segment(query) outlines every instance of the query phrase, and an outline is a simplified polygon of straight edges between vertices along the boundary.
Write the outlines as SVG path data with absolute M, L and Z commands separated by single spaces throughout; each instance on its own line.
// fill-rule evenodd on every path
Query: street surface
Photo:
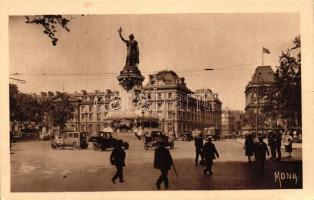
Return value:
M 155 183 L 160 174 L 159 170 L 153 168 L 153 162 L 154 150 L 144 150 L 143 146 L 143 142 L 134 139 L 129 141 L 130 147 L 126 152 L 126 166 L 124 169 L 124 176 L 125 182 L 113 184 L 111 178 L 115 172 L 115 168 L 110 165 L 109 157 L 112 150 L 102 151 L 93 151 L 91 143 L 87 150 L 74 150 L 70 148 L 63 150 L 54 150 L 50 148 L 49 142 L 38 141 L 36 142 L 26 142 L 14 143 L 11 155 L 11 192 L 64 192 L 87 191 L 139 191 L 156 190 Z M 219 159 L 214 161 L 213 171 L 214 175 L 205 177 L 202 172 L 203 166 L 195 167 L 194 156 L 195 156 L 194 141 L 187 142 L 181 141 L 175 141 L 175 148 L 171 152 L 179 177 L 176 177 L 172 169 L 169 172 L 170 190 L 211 190 L 234 189 L 269 189 L 292 188 L 302 188 L 302 149 L 294 149 L 292 159 L 287 159 L 287 153 L 282 149 L 283 160 L 281 162 L 268 160 L 266 162 L 266 173 L 262 176 L 259 172 L 259 166 L 255 163 L 248 163 L 244 153 L 243 144 L 237 140 L 231 140 L 213 141 L 220 155 Z M 165 188 L 162 184 L 162 190 Z

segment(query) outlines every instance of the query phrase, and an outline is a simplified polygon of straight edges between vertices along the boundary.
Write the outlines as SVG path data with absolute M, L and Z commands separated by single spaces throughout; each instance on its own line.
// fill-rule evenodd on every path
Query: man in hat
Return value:
M 112 178 L 112 182 L 115 184 L 116 179 L 119 178 L 119 180 L 121 183 L 124 182 L 123 175 L 123 167 L 125 167 L 125 158 L 126 154 L 122 147 L 123 143 L 122 141 L 119 141 L 114 148 L 110 156 L 110 161 L 112 165 L 115 165 L 117 170 L 115 174 Z
M 276 151 L 277 139 L 275 133 L 271 131 L 270 133 L 269 131 L 268 138 L 268 146 L 270 147 L 271 153 L 271 159 L 276 159 Z
M 171 155 L 168 149 L 164 147 L 166 146 L 166 145 L 164 141 L 160 141 L 158 147 L 155 151 L 154 160 L 154 168 L 159 169 L 161 172 L 161 174 L 156 183 L 155 182 L 157 189 L 161 190 L 160 189 L 160 185 L 163 181 L 166 189 L 170 188 L 169 187 L 168 176 L 168 170 L 172 168 L 171 167 L 173 164 L 173 160 Z
M 278 156 L 276 160 L 279 160 L 280 162 L 281 158 L 281 150 L 282 140 L 282 136 L 281 131 L 277 130 L 275 135 L 276 139 L 276 151 Z
M 195 148 L 196 152 L 195 165 L 198 166 L 198 159 L 201 154 L 203 145 L 203 140 L 202 133 L 198 133 L 200 134 L 196 137 L 195 138 Z
M 216 157 L 219 158 L 219 156 L 218 151 L 217 151 L 215 146 L 212 142 L 212 138 L 211 136 L 207 138 L 207 142 L 204 145 L 202 149 L 202 153 L 203 157 L 205 160 L 205 164 L 206 168 L 203 171 L 204 175 L 207 175 L 207 170 L 211 175 L 213 174 L 212 169 L 213 161 Z
M 257 154 L 258 160 L 260 164 L 260 172 L 263 173 L 265 172 L 265 168 L 266 152 L 268 157 L 269 155 L 269 151 L 266 144 L 263 140 L 263 137 L 261 136 L 257 139 L 259 139 L 259 142 L 257 144 Z

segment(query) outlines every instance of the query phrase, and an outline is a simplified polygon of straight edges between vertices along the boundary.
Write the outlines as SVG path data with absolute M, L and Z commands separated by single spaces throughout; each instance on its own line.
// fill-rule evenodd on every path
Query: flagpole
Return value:
M 262 47 L 262 66 L 264 66 L 263 56 L 264 52 L 264 47 Z

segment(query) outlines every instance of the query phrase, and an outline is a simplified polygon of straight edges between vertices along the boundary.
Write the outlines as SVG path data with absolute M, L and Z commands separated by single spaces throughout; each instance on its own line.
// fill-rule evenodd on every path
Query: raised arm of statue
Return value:
M 122 41 L 126 43 L 127 43 L 127 40 L 123 38 L 122 33 L 121 35 L 122 31 L 122 28 L 120 27 L 118 31 L 119 33 L 119 35 Z

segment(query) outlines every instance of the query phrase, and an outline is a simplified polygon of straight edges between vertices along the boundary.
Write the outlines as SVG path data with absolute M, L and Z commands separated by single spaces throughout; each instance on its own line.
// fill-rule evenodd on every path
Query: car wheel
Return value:
M 76 149 L 79 149 L 79 146 L 77 142 L 76 142 L 74 143 L 73 143 L 72 147 Z
M 99 151 L 99 145 L 98 147 L 97 143 L 93 143 L 93 149 L 97 151 L 98 149 Z
M 145 151 L 146 150 L 150 149 L 149 148 L 149 147 L 146 143 L 144 146 Z
M 128 149 L 129 147 L 129 145 L 126 141 L 123 145 L 125 149 Z
M 174 147 L 174 142 L 172 140 L 170 143 L 170 149 L 173 149 Z
M 58 145 L 56 143 L 52 143 L 51 145 L 52 149 L 57 149 Z
M 188 140 L 187 135 L 183 135 L 182 139 L 183 141 L 187 141 Z
M 87 149 L 88 147 L 88 143 L 83 143 L 81 146 L 82 149 Z

